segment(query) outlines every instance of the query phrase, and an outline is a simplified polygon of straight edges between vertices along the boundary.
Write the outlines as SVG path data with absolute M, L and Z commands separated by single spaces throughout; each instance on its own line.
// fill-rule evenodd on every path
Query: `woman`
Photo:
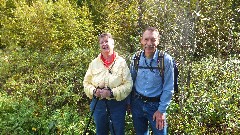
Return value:
M 114 51 L 114 40 L 110 33 L 104 33 L 99 36 L 99 41 L 101 53 L 91 62 L 84 78 L 83 84 L 84 86 L 84 90 L 87 96 L 93 100 L 90 105 L 91 111 L 94 111 L 93 115 L 96 126 L 96 131 L 97 135 L 106 135 L 110 132 L 114 135 L 124 135 L 125 122 L 125 118 L 127 105 L 126 97 L 130 94 L 132 87 L 132 81 L 129 69 L 126 62 L 123 58 L 119 56 L 117 52 Z

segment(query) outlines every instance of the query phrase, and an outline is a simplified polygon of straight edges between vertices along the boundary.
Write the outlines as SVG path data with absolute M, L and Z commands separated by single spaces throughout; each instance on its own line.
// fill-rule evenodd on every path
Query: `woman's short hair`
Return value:
M 113 39 L 112 35 L 109 33 L 103 33 L 99 35 L 98 38 L 99 40 L 104 37 L 107 37 Z

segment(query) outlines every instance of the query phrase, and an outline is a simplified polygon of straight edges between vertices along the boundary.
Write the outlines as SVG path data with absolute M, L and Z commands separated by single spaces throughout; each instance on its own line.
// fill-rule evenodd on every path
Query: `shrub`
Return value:
M 71 107 L 67 105 L 59 109 L 49 111 L 47 107 L 36 103 L 32 100 L 26 97 L 20 99 L 13 96 L 8 96 L 1 92 L 0 103 L 0 134 L 81 134 L 81 123 L 78 121 L 81 121 L 82 117 L 80 117 L 76 109 Z
M 14 2 L 16 8 L 10 12 L 14 15 L 3 14 L 5 19 L 3 20 L 2 25 L 1 44 L 9 48 L 9 47 L 14 48 L 19 47 L 27 48 L 33 50 L 50 50 L 54 51 L 75 49 L 79 47 L 83 47 L 92 48 L 92 46 L 95 42 L 94 30 L 90 19 L 90 15 L 86 6 L 79 8 L 73 7 L 68 1 L 61 1 L 53 3 L 51 2 L 45 2 L 39 1 L 35 2 L 30 6 L 23 2 Z M 9 7 L 2 7 L 5 8 L 7 9 Z
M 83 92 L 82 81 L 90 60 L 97 55 L 95 50 L 90 51 L 78 49 L 75 50 L 58 53 L 35 51 L 35 52 L 24 49 L 20 49 L 10 53 L 1 53 L 3 54 L 0 60 L 1 65 L 0 68 L 0 86 L 1 92 L 6 93 L 2 100 L 0 109 L 2 124 L 0 122 L 0 129 L 2 133 L 23 134 L 34 134 L 32 133 L 45 134 L 53 133 L 70 134 L 75 133 L 80 134 L 84 128 L 82 123 L 86 123 L 88 119 L 87 112 L 89 112 L 89 107 L 85 104 L 89 101 Z
M 169 118 L 170 132 L 173 134 L 214 134 L 236 134 L 240 131 L 239 124 L 239 102 L 240 97 L 238 92 L 240 85 L 240 77 L 238 73 L 237 73 L 240 68 L 239 64 L 239 60 L 230 59 L 226 61 L 219 59 L 210 57 L 198 62 L 194 62 L 192 66 L 191 79 L 190 87 L 182 87 L 180 91 L 180 103 L 178 104 L 173 102 L 169 109 Z

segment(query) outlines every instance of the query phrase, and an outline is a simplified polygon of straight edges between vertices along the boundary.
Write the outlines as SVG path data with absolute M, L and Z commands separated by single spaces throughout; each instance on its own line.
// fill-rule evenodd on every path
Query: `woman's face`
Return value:
M 114 44 L 114 40 L 112 38 L 106 37 L 102 37 L 102 39 L 101 37 L 99 41 L 100 47 L 100 49 L 102 53 L 109 53 L 113 52 Z

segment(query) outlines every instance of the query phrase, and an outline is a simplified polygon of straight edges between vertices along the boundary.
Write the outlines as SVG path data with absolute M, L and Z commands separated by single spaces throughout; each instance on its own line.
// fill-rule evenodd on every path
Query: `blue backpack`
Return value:
M 162 78 L 162 82 L 164 82 L 164 56 L 165 52 L 163 51 L 159 51 L 158 54 L 158 60 L 157 58 L 158 63 L 158 67 L 151 67 L 153 69 L 157 69 L 155 68 L 159 69 L 160 75 Z M 178 79 L 179 71 L 177 66 L 175 60 L 173 60 L 174 76 L 174 93 L 178 93 L 179 92 L 178 89 Z M 139 66 L 139 62 L 142 51 L 138 51 L 138 53 L 137 51 L 133 59 L 134 61 L 134 67 L 136 71 L 137 72 L 139 68 L 150 69 L 150 67 L 146 67 Z

